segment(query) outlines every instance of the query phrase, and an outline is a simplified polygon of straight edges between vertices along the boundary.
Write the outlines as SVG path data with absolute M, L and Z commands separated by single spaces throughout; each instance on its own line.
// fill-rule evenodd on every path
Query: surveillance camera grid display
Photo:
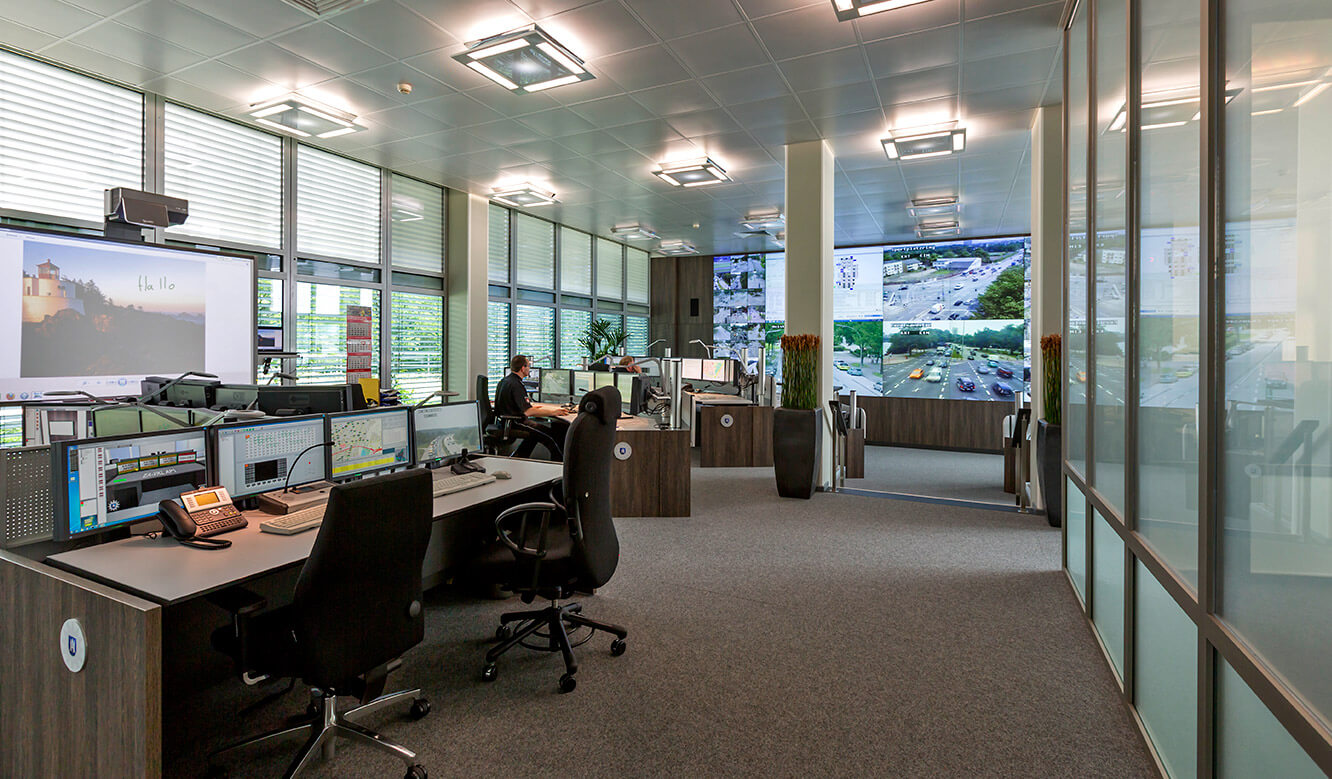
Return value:
M 932 242 L 836 250 L 834 254 L 833 325 L 834 385 L 866 395 L 952 399 L 1007 400 L 1026 388 L 1030 362 L 1030 237 Z M 739 356 L 747 346 L 767 346 L 766 371 L 780 378 L 780 338 L 784 334 L 785 256 L 779 253 L 714 257 L 714 340 L 717 356 Z

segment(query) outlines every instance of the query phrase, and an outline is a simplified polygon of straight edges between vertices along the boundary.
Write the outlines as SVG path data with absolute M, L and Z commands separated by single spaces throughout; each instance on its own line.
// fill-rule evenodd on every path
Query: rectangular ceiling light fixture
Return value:
M 692 255 L 697 253 L 696 247 L 686 241 L 679 239 L 663 240 L 659 245 L 659 253 L 663 255 L 672 256 Z
M 959 200 L 954 196 L 918 199 L 913 199 L 907 209 L 910 215 L 914 218 L 937 216 L 941 216 L 958 213 L 960 209 Z
M 703 158 L 662 164 L 652 173 L 669 184 L 679 187 L 696 187 L 726 182 L 731 180 L 724 169 L 710 158 Z
M 497 188 L 492 193 L 491 200 L 501 204 L 513 207 L 531 207 L 554 204 L 558 202 L 554 193 L 539 189 L 530 184 L 524 184 L 516 186 Z
M 916 233 L 919 238 L 960 237 L 960 230 L 957 226 L 951 227 L 944 227 L 932 228 L 922 225 L 917 227 Z
M 251 105 L 248 114 L 258 123 L 298 137 L 332 138 L 366 129 L 355 122 L 356 115 L 331 107 L 298 94 L 293 93 Z
M 847 21 L 877 13 L 892 10 L 922 3 L 930 0 L 832 0 L 839 21 Z
M 965 129 L 955 128 L 919 133 L 908 130 L 906 135 L 898 131 L 890 131 L 889 137 L 880 140 L 889 159 L 902 161 L 943 156 L 959 153 L 965 149 L 966 137 Z
M 465 50 L 453 58 L 507 89 L 522 94 L 533 93 L 560 86 L 593 79 L 594 75 L 585 68 L 583 61 L 538 26 L 533 24 L 468 44 Z
M 785 225 L 784 216 L 778 208 L 762 211 L 751 211 L 739 223 L 748 230 L 775 233 L 784 229 Z
M 643 226 L 639 223 L 630 223 L 617 225 L 611 228 L 612 234 L 621 239 L 631 241 L 648 241 L 657 239 L 658 235 L 649 228 Z

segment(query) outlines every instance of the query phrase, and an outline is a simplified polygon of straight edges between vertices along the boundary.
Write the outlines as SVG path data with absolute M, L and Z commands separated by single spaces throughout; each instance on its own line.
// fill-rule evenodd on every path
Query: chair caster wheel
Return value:
M 417 698 L 412 703 L 409 712 L 410 717 L 415 720 L 419 720 L 428 715 L 431 709 L 431 705 L 428 699 L 424 698 Z
M 498 641 L 505 641 L 512 637 L 514 631 L 512 625 L 508 624 L 502 624 L 496 629 L 495 636 Z
M 418 764 L 410 767 L 406 773 L 404 779 L 428 779 L 426 770 L 423 766 Z
M 576 687 L 576 678 L 571 674 L 566 673 L 559 679 L 559 689 L 560 693 L 567 693 L 573 691 Z
M 611 644 L 610 649 L 611 655 L 617 657 L 623 655 L 627 649 L 625 639 L 616 639 Z
M 494 665 L 488 665 L 484 667 L 482 674 L 482 680 L 485 682 L 493 682 L 497 677 L 497 667 Z

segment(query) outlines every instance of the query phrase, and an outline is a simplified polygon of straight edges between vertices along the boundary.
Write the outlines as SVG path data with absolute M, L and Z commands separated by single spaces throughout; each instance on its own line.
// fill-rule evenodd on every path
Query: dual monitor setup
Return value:
M 645 380 L 643 375 L 624 372 L 558 369 L 540 369 L 536 397 L 539 402 L 559 404 L 578 401 L 588 391 L 614 385 L 619 391 L 622 401 L 622 412 L 634 416 L 642 411 Z
M 687 381 L 702 381 L 720 384 L 729 384 L 735 382 L 734 360 L 726 359 L 681 358 L 681 377 Z
M 412 465 L 435 467 L 454 463 L 482 449 L 481 420 L 477 401 L 415 407 L 401 406 L 302 417 L 276 418 L 215 426 L 57 442 L 51 446 L 56 540 L 68 540 L 102 532 L 156 516 L 160 500 L 172 500 L 207 485 L 222 485 L 233 499 L 252 498 L 266 492 L 328 481 L 344 481 Z

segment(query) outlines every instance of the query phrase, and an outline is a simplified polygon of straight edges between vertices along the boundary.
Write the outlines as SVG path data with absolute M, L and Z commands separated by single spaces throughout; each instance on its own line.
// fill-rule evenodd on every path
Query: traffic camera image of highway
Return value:
M 970 321 L 933 326 L 907 322 L 886 324 L 881 374 L 882 390 L 876 394 L 895 397 L 931 398 L 963 400 L 1011 400 L 1015 394 L 1025 390 L 1029 371 L 1025 356 L 1025 325 L 1020 322 L 998 321 Z

